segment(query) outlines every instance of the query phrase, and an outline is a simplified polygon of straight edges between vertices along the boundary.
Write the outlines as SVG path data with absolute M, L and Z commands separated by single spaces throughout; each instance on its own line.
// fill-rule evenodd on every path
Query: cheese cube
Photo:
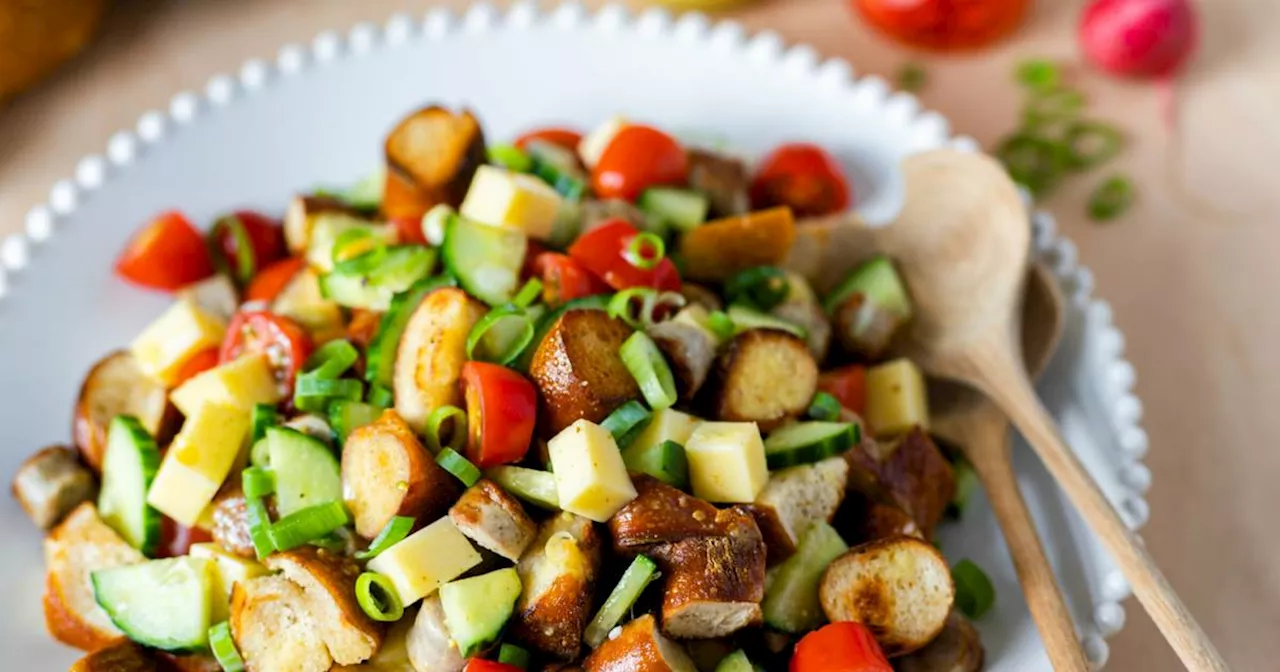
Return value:
M 628 447 L 628 451 L 643 451 L 651 449 L 669 440 L 684 446 L 701 420 L 688 414 L 670 408 L 666 408 L 655 411 L 649 424 L 635 438 Z
M 473 221 L 489 225 L 518 229 L 534 239 L 546 240 L 550 238 L 562 205 L 561 197 L 551 186 L 533 175 L 514 173 L 497 167 L 485 165 L 478 168 L 459 211 L 462 216 Z
M 396 244 L 398 235 L 393 225 L 380 225 L 365 219 L 341 212 L 325 212 L 316 216 L 306 253 L 307 264 L 311 267 L 325 273 L 332 271 L 334 267 L 333 254 L 335 244 L 339 236 L 346 231 L 363 228 L 369 231 L 377 239 L 388 244 Z
M 764 444 L 756 424 L 749 422 L 703 422 L 693 432 L 685 446 L 693 492 L 696 497 L 712 502 L 723 503 L 752 503 L 768 481 Z
M 275 379 L 266 355 L 256 354 L 245 356 L 197 375 L 173 391 L 170 396 L 173 403 L 184 415 L 190 417 L 202 406 L 209 403 L 217 403 L 238 408 L 245 412 L 250 412 L 255 404 L 261 403 L 276 404 L 283 396 Z
M 368 569 L 387 576 L 395 587 L 402 602 L 406 607 L 433 593 L 442 585 L 456 578 L 480 563 L 483 558 L 447 516 L 406 538 L 380 554 L 368 563 Z
M 173 384 L 182 367 L 192 356 L 206 349 L 220 347 L 227 326 L 221 320 L 202 309 L 189 297 L 179 300 L 135 338 L 130 348 L 140 367 L 146 375 L 167 385 Z
M 304 327 L 312 336 L 317 344 L 345 336 L 346 323 L 340 306 L 334 301 L 325 298 L 320 287 L 319 277 L 311 268 L 303 268 L 284 288 L 277 296 L 271 306 L 271 311 L 280 316 L 290 318 Z
M 255 560 L 242 558 L 227 552 L 216 543 L 206 542 L 191 545 L 189 553 L 191 557 L 208 559 L 213 562 L 214 568 L 211 622 L 221 622 L 229 617 L 229 600 L 235 583 L 268 574 L 267 568 Z
M 614 116 L 588 134 L 579 142 L 578 153 L 584 165 L 589 169 L 594 167 L 616 135 L 624 128 L 629 125 L 629 121 L 621 116 Z
M 250 426 L 249 414 L 238 408 L 218 403 L 210 403 L 202 406 L 188 418 L 168 449 L 147 496 L 147 502 L 161 512 L 188 527 L 195 526 L 230 471 L 246 440 Z
M 910 359 L 902 358 L 873 367 L 868 370 L 866 377 L 866 404 L 864 418 L 877 436 L 890 436 L 904 433 L 917 425 L 927 430 L 929 417 L 925 379 L 919 368 Z
M 626 504 L 637 497 L 637 492 L 629 476 L 621 454 L 611 433 L 601 426 L 581 418 L 549 440 L 548 449 L 554 472 L 561 509 L 568 512 L 577 514 L 596 522 L 604 522 Z

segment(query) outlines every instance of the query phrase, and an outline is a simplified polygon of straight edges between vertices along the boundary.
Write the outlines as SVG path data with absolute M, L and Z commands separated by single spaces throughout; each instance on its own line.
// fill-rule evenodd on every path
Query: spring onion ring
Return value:
M 460 480 L 467 487 L 472 487 L 482 476 L 480 470 L 470 461 L 457 451 L 450 447 L 445 447 L 440 452 L 436 459 L 437 464 Z
M 1126 178 L 1118 176 L 1112 176 L 1099 185 L 1092 194 L 1088 206 L 1088 211 L 1091 218 L 1096 221 L 1108 221 L 1120 216 L 1133 204 L 1135 197 L 1132 183 Z
M 389 521 L 374 539 L 366 550 L 356 552 L 354 556 L 357 560 L 370 560 L 401 541 L 408 536 L 415 524 L 415 520 L 411 517 L 405 516 L 395 516 Z
M 435 409 L 429 414 L 425 424 L 425 436 L 428 448 L 434 453 L 440 453 L 447 447 L 459 452 L 466 445 L 467 435 L 467 419 L 466 414 L 459 406 L 445 405 Z M 442 435 L 445 430 L 445 423 L 449 423 L 448 428 L 448 444 L 443 443 Z
M 650 270 L 656 267 L 665 258 L 666 248 L 665 243 L 661 237 L 651 232 L 642 232 L 634 236 L 623 251 L 623 256 L 632 266 L 644 270 Z
M 378 622 L 396 622 L 404 615 L 404 606 L 391 579 L 384 575 L 366 571 L 357 578 L 355 585 L 355 592 L 358 604 L 368 617 Z
M 514 361 L 532 342 L 535 332 L 534 320 L 524 309 L 514 305 L 508 304 L 491 310 L 474 325 L 467 338 L 465 347 L 468 359 L 506 365 Z
M 673 375 L 669 365 L 653 340 L 642 331 L 637 331 L 626 340 L 620 349 L 620 355 L 624 364 L 638 384 L 645 399 L 653 410 L 668 408 L 678 399 Z

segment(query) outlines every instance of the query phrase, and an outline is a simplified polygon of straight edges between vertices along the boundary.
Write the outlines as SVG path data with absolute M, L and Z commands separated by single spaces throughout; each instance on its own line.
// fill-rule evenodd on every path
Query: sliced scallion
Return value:
M 262 559 L 269 555 L 276 550 L 271 535 L 271 523 L 268 510 L 261 499 L 247 497 L 245 501 L 246 509 L 246 516 L 251 540 L 258 558 Z
M 404 516 L 394 516 L 384 527 L 374 539 L 366 550 L 356 552 L 354 557 L 358 560 L 370 560 L 406 538 L 416 522 L 412 517 Z
M 632 328 L 639 329 L 644 327 L 644 313 L 646 304 L 657 296 L 657 291 L 647 287 L 635 287 L 622 290 L 614 295 L 610 300 L 606 310 L 610 317 L 621 320 Z
M 1074 170 L 1085 170 L 1099 165 L 1117 156 L 1122 148 L 1123 136 L 1119 130 L 1110 125 L 1088 121 L 1076 121 L 1068 127 L 1064 141 L 1067 152 L 1067 166 Z
M 686 305 L 687 299 L 679 292 L 667 291 L 655 295 L 651 294 L 645 296 L 640 318 L 643 325 L 647 327 L 659 322 L 659 309 L 670 309 L 669 312 L 663 312 L 664 316 L 675 312 Z
M 1057 89 L 1050 91 L 1044 92 L 1029 99 L 1023 111 L 1024 122 L 1031 127 L 1047 121 L 1075 118 L 1082 112 L 1086 104 L 1086 100 L 1083 94 L 1077 91 L 1069 89 Z
M 984 615 L 995 603 L 995 589 L 985 572 L 969 559 L 962 559 L 951 570 L 955 586 L 955 604 L 968 618 L 977 619 Z
M 499 649 L 498 658 L 499 663 L 516 667 L 522 670 L 528 669 L 531 659 L 530 653 L 526 650 L 513 644 L 503 643 Z
M 790 283 L 786 275 L 781 269 L 770 266 L 757 266 L 733 275 L 725 284 L 725 293 L 730 303 L 735 304 L 743 303 L 766 312 L 772 309 L 785 300 L 790 291 Z
M 674 404 L 678 397 L 672 372 L 660 350 L 651 338 L 642 331 L 637 331 L 626 340 L 619 351 L 624 364 L 638 384 L 645 399 L 653 410 L 668 408 Z
M 815 420 L 832 422 L 838 420 L 842 410 L 840 402 L 831 394 L 824 392 L 817 392 L 812 400 L 808 412 L 809 417 Z
M 225 672 L 243 672 L 245 668 L 243 659 L 238 651 L 231 635 L 228 621 L 223 621 L 211 627 L 208 633 L 208 638 L 211 651 L 215 659 Z
M 396 622 L 404 615 L 404 606 L 392 580 L 387 576 L 374 572 L 364 572 L 356 579 L 355 590 L 358 604 L 367 616 L 376 621 L 383 622 Z
M 218 271 L 229 274 L 239 286 L 245 286 L 251 281 L 256 273 L 256 256 L 251 239 L 244 224 L 238 215 L 232 214 L 217 219 L 209 234 L 209 240 L 215 244 L 215 252 L 212 256 Z M 234 258 L 229 260 L 224 257 L 226 251 L 223 242 L 228 236 L 234 240 Z
M 721 311 L 714 311 L 709 313 L 706 322 L 708 329 L 720 339 L 724 340 L 732 337 L 735 332 L 735 326 L 731 318 L 725 313 Z
M 445 447 L 436 458 L 437 464 L 456 477 L 468 487 L 473 486 L 482 476 L 480 470 L 471 462 L 453 448 Z
M 267 429 L 280 424 L 280 417 L 274 405 L 268 404 L 258 404 L 253 407 L 251 418 L 251 444 L 256 442 L 264 437 Z
M 446 230 L 450 222 L 457 214 L 454 208 L 446 204 L 439 204 L 427 211 L 423 216 L 421 226 L 424 236 L 430 245 L 437 247 L 443 244 Z
M 336 399 L 360 400 L 363 393 L 363 385 L 360 381 L 353 379 L 332 379 L 318 378 L 308 374 L 298 376 L 296 386 L 295 401 L 307 400 L 322 400 L 318 408 L 313 401 L 297 404 L 300 410 L 313 411 L 320 411 L 325 409 L 325 400 Z
M 543 287 L 543 283 L 535 277 L 526 282 L 524 286 L 518 291 L 512 301 L 514 305 L 520 308 L 526 308 L 533 304 L 542 294 Z
M 242 489 L 246 498 L 261 498 L 273 494 L 276 489 L 276 483 L 274 473 L 268 469 L 256 466 L 247 468 L 242 472 Z
M 1017 134 L 1006 139 L 997 150 L 997 156 L 1005 166 L 1013 180 L 1038 196 L 1047 193 L 1056 185 L 1064 174 L 1065 164 L 1065 152 L 1062 146 L 1046 139 L 1028 134 Z
M 337 378 L 347 371 L 359 359 L 359 352 L 353 344 L 345 340 L 335 340 L 324 344 L 311 355 L 304 366 L 304 370 L 318 378 Z
M 428 448 L 434 453 L 439 453 L 448 447 L 458 452 L 466 445 L 467 435 L 467 420 L 466 413 L 460 408 L 450 405 L 445 405 L 435 409 L 429 414 L 425 424 L 425 436 Z M 447 445 L 445 441 L 446 433 L 448 440 Z
M 599 647 L 606 639 L 610 631 L 619 624 L 649 584 L 660 576 L 655 563 L 645 555 L 638 555 L 628 567 L 584 632 L 584 641 L 594 648 Z
M 523 308 L 508 304 L 492 309 L 472 327 L 466 341 L 466 352 L 469 359 L 506 365 L 515 360 L 533 340 L 535 329 L 534 321 Z
M 332 250 L 332 260 L 335 271 L 345 274 L 364 274 L 379 266 L 386 257 L 387 252 L 386 243 L 371 230 L 364 227 L 354 227 L 341 232 L 336 238 Z
M 651 232 L 640 232 L 631 240 L 623 251 L 623 258 L 634 267 L 644 270 L 650 270 L 656 267 L 665 258 L 666 250 L 665 241 L 659 236 Z
M 1121 176 L 1112 176 L 1100 184 L 1091 195 L 1088 206 L 1088 211 L 1091 218 L 1096 221 L 1108 221 L 1120 216 L 1131 207 L 1135 199 L 1135 194 L 1131 181 Z
M 371 385 L 368 393 L 367 402 L 371 405 L 379 408 L 386 409 L 392 407 L 394 403 L 394 394 L 392 390 L 380 384 L 375 383 Z
M 345 525 L 350 521 L 342 502 L 330 501 L 299 510 L 273 523 L 270 528 L 270 536 L 272 544 L 278 551 L 287 551 L 326 536 Z
M 616 409 L 601 422 L 601 426 L 611 433 L 620 447 L 623 447 L 623 442 L 625 438 L 647 425 L 652 417 L 652 413 L 637 401 L 631 400 Z
M 514 172 L 525 173 L 531 172 L 533 168 L 533 160 L 524 151 L 513 145 L 505 144 L 489 145 L 486 149 L 489 162 Z
M 1037 58 L 1024 61 L 1017 68 L 1016 75 L 1017 81 L 1023 86 L 1036 93 L 1044 93 L 1057 90 L 1061 83 L 1061 69 L 1058 64 L 1050 60 Z

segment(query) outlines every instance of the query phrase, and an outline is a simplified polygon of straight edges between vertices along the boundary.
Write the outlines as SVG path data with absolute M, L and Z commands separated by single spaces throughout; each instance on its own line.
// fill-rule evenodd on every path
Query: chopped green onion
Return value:
M 637 555 L 629 566 L 585 630 L 583 638 L 591 647 L 599 647 L 607 638 L 610 631 L 621 622 L 626 613 L 635 603 L 648 585 L 660 576 L 655 563 L 645 555 Z
M 268 511 L 263 501 L 258 498 L 246 498 L 246 519 L 248 524 L 251 541 L 254 547 L 258 559 L 262 559 L 269 555 L 276 550 L 271 535 L 271 523 Z
M 644 270 L 654 269 L 663 259 L 666 253 L 665 243 L 661 237 L 651 232 L 642 232 L 633 237 L 623 252 L 624 259 L 634 267 Z
M 395 516 L 388 522 L 371 543 L 367 550 L 355 552 L 356 560 L 370 560 L 406 538 L 415 524 L 414 518 L 406 516 Z
M 243 287 L 251 281 L 256 273 L 256 256 L 251 239 L 244 224 L 236 213 L 217 219 L 209 234 L 210 246 L 216 251 L 211 256 L 218 270 L 230 275 L 237 284 Z M 224 238 L 229 235 L 234 239 L 234 268 L 228 266 L 225 256 Z
M 503 643 L 499 649 L 498 660 L 499 663 L 513 666 L 523 670 L 527 669 L 530 663 L 530 653 L 526 650 L 518 646 L 506 643 Z
M 208 632 L 208 638 L 211 650 L 217 662 L 225 672 L 244 672 L 244 662 L 238 651 L 231 635 L 228 621 L 223 621 L 211 627 Z
M 1016 74 L 1017 79 L 1020 84 L 1036 93 L 1047 93 L 1058 89 L 1061 82 L 1061 69 L 1057 63 L 1046 59 L 1029 59 L 1019 64 Z
M 766 312 L 783 302 L 790 293 L 790 283 L 785 273 L 780 269 L 770 266 L 758 266 L 735 274 L 725 283 L 725 294 L 731 304 L 745 304 Z
M 343 399 L 338 399 L 329 402 L 328 415 L 329 424 L 336 437 L 339 446 L 345 445 L 348 438 L 355 430 L 376 422 L 382 413 L 382 409 L 363 402 Z
M 995 592 L 993 584 L 983 570 L 971 561 L 967 559 L 963 559 L 950 570 L 956 587 L 955 596 L 955 604 L 966 616 L 972 619 L 977 619 L 984 615 L 995 603 Z
M 371 229 L 364 227 L 354 227 L 343 231 L 336 237 L 332 251 L 332 260 L 335 271 L 345 274 L 364 274 L 380 265 L 387 255 L 387 247 L 385 241 L 378 237 Z
M 1035 126 L 1047 121 L 1070 119 L 1078 116 L 1085 106 L 1086 100 L 1082 93 L 1068 89 L 1056 89 L 1031 98 L 1027 103 L 1023 112 L 1024 122 L 1029 126 Z
M 606 310 L 610 317 L 621 320 L 636 330 L 644 327 L 644 319 L 645 305 L 657 296 L 657 290 L 646 287 L 635 287 L 622 290 L 614 295 L 610 300 Z
M 637 331 L 626 340 L 620 350 L 620 355 L 626 367 L 638 384 L 645 399 L 653 410 L 657 410 L 672 407 L 678 398 L 672 372 L 660 350 L 651 338 L 641 331 Z
M 394 393 L 388 388 L 375 382 L 369 389 L 367 401 L 370 405 L 384 409 L 391 408 L 394 404 Z
M 824 421 L 835 421 L 839 419 L 842 410 L 840 402 L 832 395 L 826 392 L 817 392 L 813 398 L 810 406 L 808 410 L 808 415 L 815 420 Z
M 1005 166 L 1013 180 L 1025 187 L 1037 196 L 1045 194 L 1055 186 L 1063 175 L 1065 166 L 1065 151 L 1060 145 L 1039 137 L 1026 134 L 1017 134 L 1006 139 L 997 150 L 997 156 Z
M 465 412 L 456 406 L 446 405 L 435 409 L 429 414 L 425 424 L 425 434 L 428 448 L 434 453 L 440 453 L 447 448 L 459 451 L 466 445 L 467 435 L 467 418 Z M 448 445 L 442 439 L 445 422 L 452 422 L 448 429 Z
M 523 173 L 531 172 L 533 168 L 533 161 L 528 154 L 514 145 L 505 144 L 489 145 L 486 149 L 488 159 L 490 163 L 507 169 L 514 172 Z
M 651 294 L 645 296 L 641 314 L 641 321 L 643 325 L 648 326 L 655 324 L 659 321 L 657 312 L 660 308 L 671 307 L 673 313 L 686 304 L 687 300 L 683 295 L 677 292 L 667 291 L 655 295 Z
M 305 374 L 298 377 L 297 382 L 296 399 L 307 398 L 329 399 L 333 398 L 354 400 L 359 400 L 363 393 L 363 385 L 360 381 L 352 379 L 329 379 L 317 378 Z M 306 408 L 299 404 L 301 410 L 323 410 L 323 404 L 320 409 Z
M 469 359 L 506 365 L 514 361 L 530 344 L 534 338 L 535 328 L 534 322 L 524 309 L 513 305 L 503 305 L 489 311 L 471 330 L 466 341 L 466 352 Z
M 365 571 L 356 579 L 355 590 L 358 604 L 367 616 L 376 621 L 383 622 L 396 622 L 404 615 L 404 606 L 390 577 L 374 572 Z
M 261 498 L 273 494 L 276 489 L 276 485 L 274 473 L 268 469 L 260 467 L 248 467 L 242 473 L 242 489 L 246 498 Z
M 330 501 L 322 504 L 307 507 L 290 514 L 271 525 L 270 530 L 271 543 L 277 550 L 286 551 L 303 545 L 325 536 L 346 525 L 350 521 L 342 502 Z
M 950 518 L 960 519 L 974 495 L 980 487 L 980 483 L 973 467 L 966 459 L 960 458 L 953 462 L 953 469 L 955 485 L 954 494 L 946 509 L 946 513 Z
M 1075 170 L 1085 170 L 1099 165 L 1115 157 L 1120 152 L 1123 142 L 1123 137 L 1119 130 L 1111 126 L 1097 122 L 1079 121 L 1072 124 L 1068 129 L 1064 141 L 1067 151 L 1067 166 Z
M 527 308 L 532 304 L 541 296 L 543 288 L 543 284 L 538 278 L 532 278 L 526 282 L 524 286 L 518 291 L 512 301 L 513 304 L 520 308 Z
M 714 311 L 708 314 L 706 322 L 707 328 L 719 339 L 724 340 L 732 337 L 735 332 L 735 326 L 731 318 L 725 313 L 721 311 Z
M 473 486 L 482 476 L 480 470 L 469 460 L 452 448 L 446 446 L 436 458 L 437 464 L 456 477 L 468 487 Z
M 304 370 L 317 378 L 332 379 L 337 378 L 346 372 L 359 359 L 359 351 L 348 340 L 337 340 L 329 342 L 322 346 L 311 355 L 304 366 Z
M 635 431 L 643 429 L 652 418 L 652 413 L 637 401 L 632 400 L 615 409 L 600 425 L 612 434 L 619 446 L 623 448 L 623 440 Z
M 251 444 L 265 437 L 266 431 L 269 427 L 277 426 L 280 422 L 280 417 L 274 405 L 268 404 L 256 404 L 252 410 L 251 423 Z
M 920 91 L 924 87 L 927 82 L 927 73 L 921 64 L 912 62 L 908 62 L 902 66 L 899 72 L 898 79 L 899 88 L 905 91 L 914 93 Z
M 445 233 L 449 224 L 457 214 L 455 209 L 446 204 L 439 204 L 427 211 L 423 216 L 421 226 L 424 236 L 430 245 L 438 247 L 443 244 Z
M 1120 216 L 1131 207 L 1135 199 L 1133 185 L 1128 179 L 1120 176 L 1112 176 L 1100 184 L 1091 195 L 1088 207 L 1088 211 L 1091 218 L 1096 221 L 1108 221 Z

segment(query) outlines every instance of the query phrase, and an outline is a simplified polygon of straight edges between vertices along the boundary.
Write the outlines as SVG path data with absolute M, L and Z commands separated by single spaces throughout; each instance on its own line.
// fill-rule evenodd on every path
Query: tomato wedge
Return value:
M 591 186 L 599 198 L 615 198 L 633 201 L 648 187 L 663 185 L 683 185 L 688 179 L 688 159 L 686 151 L 674 138 L 652 127 L 641 125 L 629 125 L 619 131 L 607 146 L 592 170 Z
M 307 264 L 304 257 L 292 257 L 277 262 L 262 270 L 254 278 L 247 288 L 245 302 L 272 302 Z
M 209 243 L 215 266 L 220 270 L 228 273 L 242 286 L 247 285 L 259 270 L 285 256 L 285 243 L 282 226 L 278 222 L 259 213 L 243 210 L 234 212 L 218 219 L 209 233 Z
M 203 543 L 213 541 L 210 533 L 197 527 L 188 527 L 177 522 L 167 516 L 162 516 L 161 536 L 155 557 L 158 559 L 184 556 L 189 554 L 192 544 Z
M 602 279 L 616 291 L 633 287 L 649 287 L 662 291 L 679 291 L 682 286 L 678 271 L 669 258 L 664 258 L 651 269 L 643 269 L 631 264 L 623 254 L 639 231 L 623 219 L 614 219 L 586 233 L 571 245 L 568 251 L 573 260 Z
M 538 275 L 543 283 L 543 298 L 545 303 L 553 308 L 575 299 L 610 292 L 610 287 L 580 263 L 567 255 L 551 252 L 544 252 L 536 257 L 534 262 Z
M 313 343 L 305 329 L 292 320 L 263 310 L 239 312 L 233 317 L 220 353 L 220 362 L 226 363 L 248 354 L 265 354 L 272 367 L 276 381 L 286 398 L 291 397 L 296 376 L 313 350 Z
M 535 426 L 537 409 L 537 393 L 532 383 L 516 371 L 495 364 L 471 361 L 463 365 L 461 376 L 468 421 L 468 441 L 465 456 L 481 469 L 521 460 L 529 448 Z
M 515 146 L 521 149 L 527 149 L 528 144 L 533 141 L 542 141 L 568 149 L 576 154 L 577 148 L 583 137 L 581 132 L 571 129 L 560 127 L 546 127 L 532 130 L 521 135 L 515 141 Z
M 395 217 L 390 220 L 397 231 L 399 243 L 409 245 L 428 245 L 428 241 L 422 227 L 422 217 Z
M 790 672 L 894 672 L 870 630 L 862 624 L 851 622 L 839 622 L 830 624 L 808 634 L 797 643 L 789 668 Z
M 860 415 L 864 413 L 866 404 L 866 367 L 859 365 L 852 365 L 824 373 L 819 377 L 818 390 L 829 393 L 839 401 L 842 407 Z
M 523 672 L 522 668 L 514 665 L 488 660 L 477 658 L 471 658 L 462 672 Z
M 119 276 L 140 286 L 163 291 L 173 291 L 211 276 L 214 272 L 208 249 L 199 231 L 180 212 L 170 211 L 157 216 L 133 238 L 117 260 L 115 268 Z
M 797 217 L 809 217 L 829 214 L 849 209 L 851 202 L 851 188 L 837 161 L 824 148 L 808 143 L 790 143 L 777 148 L 763 160 L 753 180 L 751 191 L 752 206 L 757 210 L 779 206 L 789 206 Z

